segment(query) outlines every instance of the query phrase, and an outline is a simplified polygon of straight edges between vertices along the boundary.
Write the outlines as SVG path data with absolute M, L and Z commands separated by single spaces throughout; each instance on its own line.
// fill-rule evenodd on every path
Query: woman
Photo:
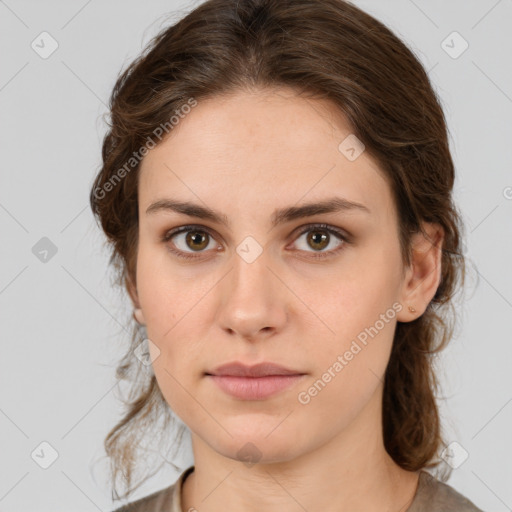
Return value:
M 133 491 L 138 445 L 141 436 L 166 435 L 173 413 L 190 429 L 194 461 L 174 484 L 117 510 L 121 511 L 320 510 L 353 511 L 479 511 L 473 503 L 425 470 L 439 466 L 444 442 L 434 393 L 437 385 L 431 359 L 450 339 L 452 322 L 451 299 L 464 278 L 460 218 L 452 199 L 454 172 L 443 112 L 423 67 L 407 47 L 381 23 L 343 0 L 209 0 L 154 38 L 144 53 L 118 78 L 111 99 L 111 125 L 103 143 L 103 164 L 91 191 L 91 206 L 112 246 L 112 260 L 133 303 L 136 326 L 131 346 L 119 368 L 119 376 L 133 382 L 127 413 L 109 434 L 104 445 L 112 461 L 114 484 L 121 473 L 128 495 Z M 149 350 L 149 361 L 140 351 Z

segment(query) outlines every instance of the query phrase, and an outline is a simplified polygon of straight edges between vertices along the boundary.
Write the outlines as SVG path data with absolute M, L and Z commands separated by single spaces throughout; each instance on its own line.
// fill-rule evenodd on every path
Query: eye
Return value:
M 308 225 L 301 231 L 297 240 L 300 241 L 303 235 L 307 235 L 303 241 L 305 244 L 299 244 L 299 249 L 308 252 L 314 252 L 313 257 L 321 258 L 331 256 L 337 253 L 344 248 L 345 244 L 349 242 L 348 237 L 342 231 L 324 224 Z M 323 251 L 328 247 L 337 239 L 338 243 L 331 250 Z M 313 251 L 308 251 L 308 247 L 313 249 Z
M 199 258 L 207 250 L 222 249 L 219 245 L 215 243 L 215 239 L 208 229 L 199 226 L 187 225 L 172 230 L 164 234 L 162 241 L 166 243 L 171 242 L 168 246 L 168 250 L 180 258 L 189 259 Z M 342 250 L 347 243 L 350 243 L 349 236 L 340 230 L 331 226 L 324 224 L 315 224 L 304 227 L 296 239 L 295 244 L 301 241 L 302 235 L 308 235 L 305 239 L 305 243 L 299 243 L 298 251 L 309 252 L 313 258 L 323 258 L 331 256 Z M 337 240 L 338 244 L 330 250 L 323 251 Z M 313 249 L 311 252 L 308 247 Z
M 180 257 L 187 259 L 192 259 L 200 256 L 193 255 L 196 252 L 201 253 L 208 249 L 212 249 L 219 246 L 214 243 L 214 239 L 208 230 L 197 226 L 183 226 L 165 234 L 161 241 L 167 242 L 172 240 L 172 245 L 178 249 L 175 249 L 170 246 L 168 247 L 170 251 Z

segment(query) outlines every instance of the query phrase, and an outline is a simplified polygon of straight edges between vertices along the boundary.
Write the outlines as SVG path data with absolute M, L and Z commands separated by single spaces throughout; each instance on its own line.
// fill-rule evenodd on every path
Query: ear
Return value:
M 423 314 L 436 292 L 441 280 L 442 249 L 444 238 L 444 230 L 439 224 L 429 223 L 423 223 L 427 236 L 420 232 L 413 235 L 411 242 L 411 261 L 406 270 L 399 299 L 404 308 L 397 315 L 397 321 L 406 322 L 414 320 Z M 409 305 L 417 311 L 413 312 L 409 311 Z
M 141 309 L 136 286 L 133 282 L 130 275 L 127 275 L 125 281 L 127 290 L 132 301 L 134 307 L 134 311 L 133 315 L 136 321 L 141 325 L 145 325 L 145 321 L 143 313 Z

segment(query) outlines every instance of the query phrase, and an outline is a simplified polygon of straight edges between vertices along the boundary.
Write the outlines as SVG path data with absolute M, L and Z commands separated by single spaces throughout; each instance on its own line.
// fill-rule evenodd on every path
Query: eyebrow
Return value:
M 371 211 L 365 205 L 339 197 L 334 197 L 323 201 L 310 203 L 299 206 L 291 206 L 284 208 L 275 210 L 272 215 L 271 220 L 272 227 L 301 218 L 308 217 L 319 214 L 355 211 L 371 214 Z M 172 211 L 193 217 L 209 220 L 230 228 L 230 223 L 226 215 L 217 212 L 207 207 L 192 203 L 187 201 L 183 202 L 170 199 L 160 199 L 149 206 L 146 210 L 146 214 L 152 214 L 162 211 Z

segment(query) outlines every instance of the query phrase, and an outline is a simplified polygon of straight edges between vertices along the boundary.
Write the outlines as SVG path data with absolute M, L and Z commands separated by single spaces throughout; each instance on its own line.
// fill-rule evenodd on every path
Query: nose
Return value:
M 288 320 L 290 296 L 282 282 L 263 251 L 259 257 L 250 264 L 237 254 L 233 258 L 233 267 L 224 280 L 219 303 L 218 320 L 222 329 L 228 332 L 231 336 L 252 341 L 270 337 L 282 331 Z

